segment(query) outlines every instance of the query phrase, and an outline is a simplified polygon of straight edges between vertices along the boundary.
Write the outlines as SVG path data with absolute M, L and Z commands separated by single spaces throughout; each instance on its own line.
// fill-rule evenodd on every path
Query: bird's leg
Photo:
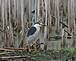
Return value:
M 35 51 L 37 51 L 36 43 L 33 44 L 34 50 Z
M 29 48 L 29 52 L 31 52 L 32 48 L 31 50 L 31 45 L 29 45 L 28 50 Z
M 40 42 L 39 38 L 36 42 L 36 46 L 37 50 L 40 50 Z
M 31 49 L 34 50 L 34 44 L 32 44 Z
M 39 47 L 39 42 L 40 44 L 39 38 L 37 38 L 34 43 L 35 44 L 34 47 L 35 51 L 37 51 Z
M 29 50 L 30 53 L 32 50 L 30 45 Z
M 27 48 L 27 52 L 31 52 L 30 45 L 28 43 L 26 47 Z
M 37 38 L 34 43 L 34 50 L 37 51 L 39 49 L 37 48 L 38 46 L 39 41 L 38 43 L 39 39 Z
M 35 42 L 35 51 L 37 51 L 37 47 Z

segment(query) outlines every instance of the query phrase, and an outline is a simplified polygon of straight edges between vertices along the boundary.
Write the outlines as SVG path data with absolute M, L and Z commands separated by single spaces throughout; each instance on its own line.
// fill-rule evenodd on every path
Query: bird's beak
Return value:
M 44 26 L 48 26 L 42 23 L 40 23 L 40 25 Z
M 48 25 L 42 24 L 42 26 L 46 26 Z

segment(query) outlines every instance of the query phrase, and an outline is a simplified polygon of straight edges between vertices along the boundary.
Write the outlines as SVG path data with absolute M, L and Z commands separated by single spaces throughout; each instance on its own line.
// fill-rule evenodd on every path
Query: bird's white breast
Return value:
M 36 32 L 32 35 L 28 37 L 28 42 L 29 44 L 37 40 L 39 36 L 40 28 L 39 26 L 33 26 L 36 27 Z

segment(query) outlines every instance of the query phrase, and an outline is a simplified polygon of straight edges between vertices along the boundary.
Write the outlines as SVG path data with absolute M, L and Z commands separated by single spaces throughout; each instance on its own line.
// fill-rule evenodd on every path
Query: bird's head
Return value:
M 46 25 L 42 23 L 36 22 L 34 26 L 39 27 L 46 26 Z

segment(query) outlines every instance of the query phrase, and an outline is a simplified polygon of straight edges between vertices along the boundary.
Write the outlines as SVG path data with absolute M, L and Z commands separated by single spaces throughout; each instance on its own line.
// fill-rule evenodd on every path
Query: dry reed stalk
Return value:
M 51 5 L 50 1 L 51 2 L 50 0 L 48 2 L 48 40 L 50 40 L 49 37 L 50 37 L 51 29 L 52 25 L 51 27 L 52 16 L 51 18 L 51 12 L 49 11 L 52 11 L 51 8 L 50 4 Z
M 24 18 L 23 20 L 24 12 L 24 7 L 23 3 L 24 5 L 24 0 L 21 0 L 21 21 L 22 33 L 21 38 L 22 36 L 21 40 L 23 43 L 23 47 L 27 46 L 26 45 L 25 35 L 24 30 Z
M 5 21 L 4 16 L 4 0 L 2 0 L 1 10 L 2 9 L 1 11 L 2 13 L 1 12 L 3 24 L 3 30 L 5 30 L 5 23 L 4 19 Z M 3 31 L 3 40 L 2 43 L 3 41 L 3 46 L 5 46 L 5 33 Z
M 74 1 L 76 0 L 71 0 L 71 16 L 72 20 L 71 21 L 73 26 L 72 27 L 72 32 L 73 40 L 72 38 L 73 42 L 72 45 L 74 48 L 76 44 L 75 35 L 75 8 L 74 4 L 75 6 Z
M 44 0 L 45 6 L 45 25 L 47 25 L 48 21 L 48 17 L 47 19 L 48 13 L 48 12 L 47 8 L 48 10 L 47 5 L 47 0 Z M 46 49 L 45 47 L 46 50 L 47 48 L 47 26 L 45 26 L 44 29 L 44 41 Z
M 29 0 L 29 21 L 31 21 L 31 1 Z
M 7 28 L 8 24 L 7 13 L 7 0 L 5 0 L 5 28 L 6 26 L 5 33 L 5 45 L 7 48 L 8 44 L 8 29 Z
M 9 7 L 9 22 L 10 34 L 10 40 L 12 40 L 8 42 L 10 42 L 10 46 L 13 47 L 14 47 L 14 38 L 13 33 L 13 29 L 11 21 L 12 21 L 11 16 L 12 16 L 11 11 L 12 9 L 11 4 L 11 0 L 8 1 Z

